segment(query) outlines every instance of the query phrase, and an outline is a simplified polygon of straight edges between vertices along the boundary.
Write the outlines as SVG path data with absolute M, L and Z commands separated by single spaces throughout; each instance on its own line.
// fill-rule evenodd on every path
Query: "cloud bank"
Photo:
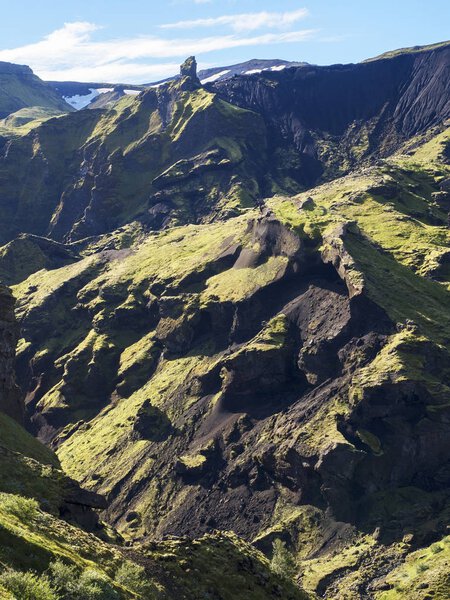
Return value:
M 161 25 L 160 29 L 190 29 L 200 27 L 206 27 L 229 26 L 234 32 L 243 32 L 252 31 L 263 28 L 277 28 L 281 29 L 289 27 L 308 16 L 309 12 L 306 8 L 302 8 L 297 10 L 288 12 L 270 12 L 264 11 L 256 13 L 247 13 L 231 15 L 226 15 L 213 18 L 206 18 L 193 20 L 181 21 Z
M 44 80 L 72 80 L 77 81 L 139 83 L 149 82 L 175 74 L 181 61 L 187 56 L 193 54 L 202 57 L 211 52 L 243 47 L 260 47 L 278 44 L 307 41 L 314 37 L 316 30 L 308 29 L 288 31 L 284 30 L 306 15 L 305 8 L 291 13 L 257 13 L 253 15 L 239 15 L 215 18 L 228 20 L 222 24 L 231 28 L 230 32 L 217 35 L 169 38 L 157 35 L 101 40 L 96 39 L 102 27 L 97 24 L 83 21 L 68 23 L 37 42 L 16 48 L 0 50 L 0 60 L 28 65 Z M 187 30 L 188 25 L 177 23 L 162 27 Z M 270 27 L 278 30 L 255 34 L 251 32 L 264 27 Z

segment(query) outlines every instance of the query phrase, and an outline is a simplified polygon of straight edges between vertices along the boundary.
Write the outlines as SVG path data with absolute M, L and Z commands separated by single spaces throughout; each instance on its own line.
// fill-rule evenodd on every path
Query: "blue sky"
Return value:
M 175 73 L 178 65 L 187 55 L 196 54 L 200 67 L 221 66 L 254 58 L 278 58 L 322 64 L 356 62 L 394 48 L 431 43 L 450 39 L 450 3 L 446 0 L 333 1 L 327 0 L 183 0 L 78 0 L 73 2 L 48 0 L 9 1 L 3 10 L 0 25 L 0 60 L 28 64 L 44 79 L 135 83 L 151 82 Z

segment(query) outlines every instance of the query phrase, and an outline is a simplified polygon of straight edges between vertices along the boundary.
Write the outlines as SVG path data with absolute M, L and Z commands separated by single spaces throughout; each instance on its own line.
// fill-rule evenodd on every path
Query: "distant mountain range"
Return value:
M 48 82 L 65 101 L 75 109 L 90 108 L 104 108 L 107 104 L 116 101 L 125 95 L 135 94 L 150 87 L 155 87 L 174 80 L 178 79 L 179 75 L 165 79 L 140 85 L 118 83 L 92 82 L 88 83 L 72 82 Z M 259 73 L 263 71 L 278 71 L 290 67 L 304 66 L 308 63 L 288 61 L 277 59 L 254 59 L 234 65 L 212 68 L 199 71 L 198 75 L 202 84 L 227 80 L 237 75 L 249 75 Z

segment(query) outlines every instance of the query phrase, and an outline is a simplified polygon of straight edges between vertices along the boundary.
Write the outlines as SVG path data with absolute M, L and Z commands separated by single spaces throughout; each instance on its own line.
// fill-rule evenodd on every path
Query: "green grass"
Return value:
M 420 600 L 428 596 L 436 600 L 447 600 L 450 587 L 450 537 L 446 536 L 440 541 L 412 553 L 406 558 L 405 562 L 392 571 L 386 578 L 387 583 L 392 586 L 390 590 L 376 594 L 376 600 L 400 600 L 405 599 Z
M 401 55 L 406 54 L 412 54 L 425 51 L 430 51 L 448 46 L 450 43 L 448 40 L 443 42 L 421 46 L 417 46 L 402 48 L 384 53 L 373 58 L 367 59 L 362 62 L 371 62 L 377 60 L 394 58 Z

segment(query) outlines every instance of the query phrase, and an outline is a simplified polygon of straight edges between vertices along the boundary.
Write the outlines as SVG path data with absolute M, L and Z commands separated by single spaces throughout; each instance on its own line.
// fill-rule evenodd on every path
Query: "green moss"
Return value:
M 372 433 L 364 429 L 358 429 L 356 433 L 360 440 L 367 446 L 371 449 L 374 454 L 378 455 L 382 455 L 382 446 L 380 441 L 378 437 Z
M 45 465 L 58 466 L 58 462 L 56 457 L 52 451 L 38 441 L 13 420 L 6 415 L 0 412 L 0 442 L 1 446 L 9 451 L 16 452 L 40 462 Z
M 393 588 L 387 591 L 376 593 L 377 600 L 397 600 L 406 599 L 417 600 L 429 597 L 438 600 L 445 600 L 448 596 L 448 591 L 450 587 L 450 537 L 446 536 L 438 544 L 434 544 L 412 553 L 406 558 L 405 562 L 388 574 L 385 581 Z
M 207 303 L 211 300 L 217 301 L 222 301 L 226 300 L 236 302 L 244 299 L 252 295 L 256 290 L 268 285 L 281 277 L 285 272 L 288 262 L 286 257 L 278 256 L 280 257 L 270 257 L 265 263 L 252 268 L 238 268 L 230 269 L 212 277 L 207 280 L 207 288 L 203 295 L 203 302 Z
M 207 461 L 207 457 L 202 454 L 197 454 L 193 455 L 185 455 L 180 457 L 179 461 L 188 471 L 200 469 L 204 467 Z

